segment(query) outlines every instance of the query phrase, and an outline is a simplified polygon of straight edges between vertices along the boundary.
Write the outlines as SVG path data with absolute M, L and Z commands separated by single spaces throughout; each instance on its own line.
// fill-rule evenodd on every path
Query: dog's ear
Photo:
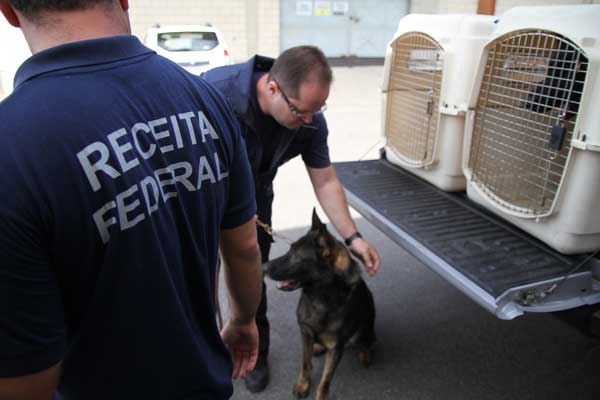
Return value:
M 333 251 L 332 262 L 332 267 L 335 273 L 344 277 L 344 281 L 348 284 L 353 285 L 360 281 L 361 274 L 360 269 L 357 265 L 356 261 L 353 259 L 348 249 L 336 240 L 336 245 Z
M 349 254 L 347 250 L 341 246 L 336 246 L 335 253 L 335 257 L 333 263 L 333 267 L 336 272 L 341 273 L 346 272 L 349 268 L 351 263 L 351 259 Z
M 344 273 L 349 269 L 351 262 L 351 258 L 346 248 L 339 243 L 337 241 L 330 233 L 320 234 L 317 240 L 318 242 L 320 253 L 330 267 L 337 273 Z
M 312 230 L 316 230 L 321 232 L 325 230 L 326 228 L 325 224 L 322 223 L 318 216 L 316 211 L 316 207 L 313 208 L 312 220 L 312 224 L 311 228 Z
M 320 253 L 323 258 L 329 263 L 332 255 L 332 252 L 330 246 L 328 242 L 328 238 L 324 235 L 319 235 L 317 239 L 317 241 L 319 248 Z

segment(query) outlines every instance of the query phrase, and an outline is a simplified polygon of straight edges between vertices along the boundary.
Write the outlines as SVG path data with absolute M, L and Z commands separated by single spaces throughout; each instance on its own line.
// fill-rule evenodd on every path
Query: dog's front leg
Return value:
M 312 333 L 303 331 L 301 331 L 302 337 L 303 359 L 302 367 L 297 382 L 294 387 L 293 392 L 296 397 L 301 398 L 307 397 L 309 392 L 312 373 L 312 355 L 314 340 Z
M 321 380 L 317 389 L 317 400 L 330 400 L 330 394 L 329 389 L 332 378 L 335 370 L 340 361 L 343 354 L 343 346 L 336 346 L 331 349 L 328 349 L 326 353 L 325 360 L 324 370 L 322 375 Z

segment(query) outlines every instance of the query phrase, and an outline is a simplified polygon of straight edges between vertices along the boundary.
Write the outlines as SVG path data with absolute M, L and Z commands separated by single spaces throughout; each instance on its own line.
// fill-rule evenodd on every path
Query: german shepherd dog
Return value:
M 326 352 L 324 370 L 317 391 L 317 400 L 330 400 L 329 388 L 335 370 L 342 357 L 346 344 L 355 344 L 359 351 L 358 358 L 363 366 L 368 367 L 371 361 L 371 350 L 375 341 L 374 327 L 375 313 L 373 297 L 362 278 L 360 266 L 351 256 L 347 248 L 332 236 L 313 209 L 312 227 L 305 235 L 291 245 L 290 250 L 284 255 L 265 264 L 263 272 L 278 283 L 278 289 L 290 291 L 301 288 L 302 292 L 297 309 L 297 317 L 302 337 L 303 361 L 299 377 L 292 391 L 296 397 L 303 398 L 308 395 L 311 382 L 313 353 Z

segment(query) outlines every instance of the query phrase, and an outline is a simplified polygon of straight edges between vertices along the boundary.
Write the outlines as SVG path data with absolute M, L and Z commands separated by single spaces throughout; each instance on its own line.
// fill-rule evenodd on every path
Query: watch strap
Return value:
M 357 231 L 343 240 L 346 246 L 350 246 L 352 242 L 352 241 L 358 238 L 362 238 L 362 235 L 360 234 L 361 233 Z

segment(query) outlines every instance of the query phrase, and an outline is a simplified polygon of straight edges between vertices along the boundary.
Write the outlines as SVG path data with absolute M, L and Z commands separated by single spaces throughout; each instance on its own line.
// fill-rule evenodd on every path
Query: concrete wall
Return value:
M 133 33 L 142 39 L 147 29 L 157 22 L 162 25 L 179 24 L 203 24 L 209 22 L 223 32 L 234 61 L 242 61 L 257 52 L 264 55 L 275 56 L 279 53 L 279 0 L 224 0 L 220 1 L 212 0 L 130 0 L 130 16 Z
M 555 5 L 563 5 L 586 4 L 600 4 L 600 0 L 587 0 L 589 1 L 581 0 L 516 0 L 496 0 L 496 14 L 501 15 L 509 9 L 516 6 L 532 6 Z
M 410 9 L 412 13 L 434 13 L 438 14 L 449 13 L 475 13 L 477 10 L 478 0 L 412 0 Z M 517 6 L 550 5 L 588 4 L 600 4 L 600 0 L 496 0 L 496 15 L 501 15 L 510 8 Z
M 130 0 L 130 14 L 133 33 L 143 39 L 146 29 L 156 23 L 163 25 L 172 24 L 202 24 L 208 22 L 222 31 L 230 48 L 233 61 L 243 61 L 255 53 L 276 57 L 280 51 L 280 0 Z M 410 13 L 476 13 L 478 0 L 411 0 Z M 496 0 L 496 14 L 500 15 L 508 9 L 517 5 L 579 4 L 586 3 L 595 3 L 600 4 L 600 0 Z

